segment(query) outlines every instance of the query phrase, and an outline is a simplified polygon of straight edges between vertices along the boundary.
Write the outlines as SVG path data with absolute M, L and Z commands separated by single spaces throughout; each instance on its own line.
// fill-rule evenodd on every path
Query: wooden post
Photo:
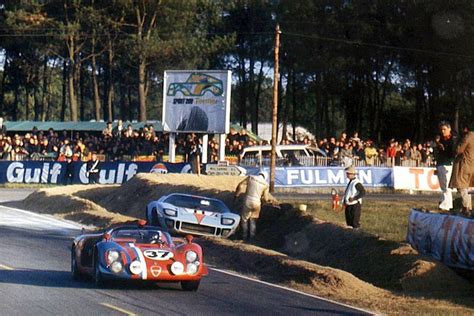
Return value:
M 275 36 L 274 59 L 274 75 L 273 82 L 274 80 L 273 97 L 272 122 L 272 131 L 271 146 L 272 144 L 271 153 L 270 176 L 270 192 L 273 193 L 274 191 L 275 180 L 276 158 L 277 129 L 278 129 L 277 123 L 278 105 L 278 96 L 279 74 L 279 58 L 280 36 L 281 33 L 280 28 L 278 23 L 275 29 Z

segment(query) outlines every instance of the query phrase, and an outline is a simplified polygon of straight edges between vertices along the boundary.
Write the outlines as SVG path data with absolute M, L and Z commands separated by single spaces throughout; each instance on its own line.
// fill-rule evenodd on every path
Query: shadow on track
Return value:
M 170 291 L 182 291 L 178 283 L 134 282 L 117 281 L 107 282 L 106 286 L 102 288 L 97 287 L 90 278 L 85 277 L 84 280 L 77 280 L 72 279 L 71 273 L 67 271 L 46 270 L 34 269 L 24 269 L 22 270 L 0 270 L 0 284 L 12 284 L 29 285 L 42 287 L 65 288 L 107 289 L 108 290 L 156 290 L 158 289 Z

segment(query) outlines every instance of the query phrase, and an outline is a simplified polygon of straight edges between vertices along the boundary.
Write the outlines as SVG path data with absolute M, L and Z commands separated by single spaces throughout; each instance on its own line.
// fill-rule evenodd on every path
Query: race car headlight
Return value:
M 123 266 L 121 262 L 115 261 L 111 264 L 110 269 L 111 271 L 115 273 L 118 273 L 122 271 Z
M 107 255 L 107 259 L 109 264 L 110 264 L 116 261 L 120 258 L 120 253 L 116 250 L 110 250 Z
M 164 209 L 163 211 L 165 215 L 173 217 L 176 217 L 177 216 L 177 212 L 176 210 L 168 209 Z
M 189 263 L 195 262 L 197 260 L 198 256 L 196 252 L 191 250 L 186 253 L 186 261 Z
M 224 225 L 233 225 L 235 222 L 235 220 L 231 218 L 227 218 L 223 217 L 221 219 L 221 224 Z
M 140 262 L 138 261 L 134 261 L 130 263 L 129 268 L 131 273 L 137 275 L 141 273 L 142 271 L 142 266 Z
M 175 261 L 171 266 L 171 271 L 174 275 L 178 275 L 183 274 L 184 270 L 184 266 L 181 262 Z
M 198 272 L 199 266 L 197 264 L 193 263 L 188 263 L 186 267 L 186 270 L 187 274 L 196 274 Z

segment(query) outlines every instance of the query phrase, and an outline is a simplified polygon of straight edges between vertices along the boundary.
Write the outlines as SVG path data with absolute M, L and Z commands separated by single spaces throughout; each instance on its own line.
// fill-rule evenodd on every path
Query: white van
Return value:
M 326 153 L 318 148 L 307 145 L 276 145 L 276 166 L 303 166 L 326 165 L 326 163 L 320 161 L 316 162 L 316 160 L 326 160 Z M 240 165 L 247 166 L 257 166 L 255 167 L 269 166 L 271 158 L 271 145 L 266 145 L 264 146 L 252 146 L 244 148 L 240 156 Z

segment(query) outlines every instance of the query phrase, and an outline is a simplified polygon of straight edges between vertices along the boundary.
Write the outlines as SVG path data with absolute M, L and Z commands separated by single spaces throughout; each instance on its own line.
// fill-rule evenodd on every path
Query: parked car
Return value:
M 312 166 L 316 165 L 316 159 L 326 160 L 326 152 L 318 148 L 307 145 L 300 145 L 297 144 L 293 145 L 276 145 L 276 166 Z M 240 156 L 240 165 L 247 166 L 261 167 L 270 165 L 271 153 L 271 145 L 265 145 L 263 146 L 250 146 L 244 148 Z

